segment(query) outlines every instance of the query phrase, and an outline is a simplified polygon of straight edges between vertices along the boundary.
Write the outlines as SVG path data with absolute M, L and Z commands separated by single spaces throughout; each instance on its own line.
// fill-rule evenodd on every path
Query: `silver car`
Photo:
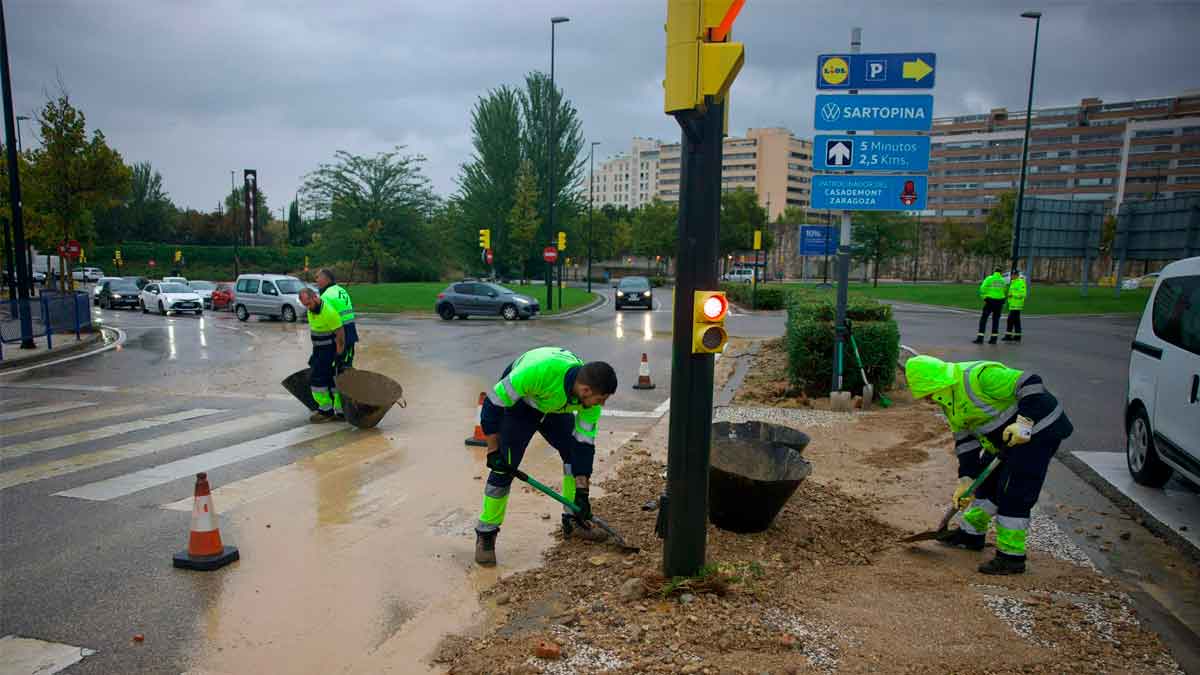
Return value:
M 434 309 L 443 320 L 451 320 L 456 317 L 464 319 L 471 315 L 492 316 L 500 316 L 509 321 L 530 318 L 540 312 L 540 306 L 537 300 L 529 296 L 517 293 L 507 288 L 494 283 L 480 281 L 467 280 L 452 284 L 438 294 Z
M 241 274 L 234 287 L 233 309 L 239 321 L 247 321 L 251 315 L 259 315 L 295 323 L 298 317 L 306 317 L 306 311 L 299 299 L 298 292 L 305 286 L 304 282 L 292 276 L 269 274 Z

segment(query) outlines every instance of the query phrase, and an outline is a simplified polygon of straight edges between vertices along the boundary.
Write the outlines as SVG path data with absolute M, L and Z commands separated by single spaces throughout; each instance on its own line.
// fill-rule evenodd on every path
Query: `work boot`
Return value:
M 581 524 L 571 515 L 563 514 L 562 519 L 562 531 L 564 540 L 574 537 L 587 541 L 594 542 L 602 542 L 608 539 L 608 534 L 600 528 L 593 525 L 585 525 Z
M 984 340 L 984 339 L 983 335 L 979 335 L 973 340 L 973 344 L 983 344 Z
M 482 566 L 494 566 L 496 562 L 495 544 L 499 529 L 486 532 L 476 531 L 477 536 L 476 540 L 474 560 L 478 564 Z
M 1025 556 L 1016 556 L 997 551 L 996 556 L 991 560 L 979 566 L 978 571 L 984 574 L 991 575 L 1007 575 L 1022 574 L 1026 572 Z
M 1014 336 L 1013 341 L 1018 343 L 1021 342 L 1022 336 L 1018 334 Z
M 1011 335 L 1007 334 L 1001 338 L 1002 343 L 1003 342 L 1010 342 L 1014 341 L 1014 339 Z
M 975 551 L 980 551 L 984 549 L 986 536 L 982 534 L 972 534 L 960 529 L 956 529 L 947 534 L 937 539 L 938 543 L 950 547 L 955 547 Z
M 997 344 L 998 339 L 996 335 L 992 335 L 989 340 L 988 343 L 992 345 L 993 345 Z
M 322 411 L 318 410 L 313 412 L 310 416 L 309 421 L 311 423 L 320 424 L 335 421 L 336 419 L 335 415 L 331 412 Z

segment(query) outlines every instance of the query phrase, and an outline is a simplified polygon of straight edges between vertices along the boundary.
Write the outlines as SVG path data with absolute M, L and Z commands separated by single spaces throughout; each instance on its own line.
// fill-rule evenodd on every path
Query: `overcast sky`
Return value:
M 276 212 L 290 199 L 304 175 L 339 149 L 370 155 L 400 144 L 427 157 L 426 171 L 440 194 L 454 193 L 460 164 L 470 157 L 469 115 L 476 98 L 492 86 L 519 82 L 530 69 L 549 69 L 550 16 L 567 15 L 572 21 L 558 26 L 556 79 L 580 111 L 587 138 L 600 141 L 597 160 L 627 148 L 633 134 L 678 141 L 679 129 L 662 111 L 665 0 L 313 0 L 289 2 L 234 0 L 8 0 L 5 4 L 17 114 L 29 114 L 56 90 L 56 72 L 93 128 L 101 129 L 128 162 L 150 161 L 161 173 L 175 203 L 211 211 L 229 190 L 230 169 L 257 168 L 260 182 Z M 935 115 L 978 113 L 997 106 L 1023 108 L 1033 36 L 1033 22 L 1018 17 L 1022 9 L 1044 10 L 1035 106 L 1070 105 L 1089 95 L 1112 101 L 1173 95 L 1200 85 L 1200 3 L 1043 2 L 1036 6 L 993 0 L 851 2 L 747 0 L 733 34 L 746 45 L 746 65 L 733 87 L 730 132 L 737 134 L 749 127 L 780 126 L 811 136 L 816 55 L 846 49 L 851 25 L 864 27 L 864 51 L 934 51 L 938 56 Z

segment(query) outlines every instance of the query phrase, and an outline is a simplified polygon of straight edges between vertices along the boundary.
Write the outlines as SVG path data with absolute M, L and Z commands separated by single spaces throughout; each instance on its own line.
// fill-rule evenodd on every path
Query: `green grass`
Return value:
M 1080 287 L 1031 284 L 1024 311 L 1026 315 L 1123 313 L 1136 314 L 1142 311 L 1148 298 L 1150 289 L 1122 291 L 1119 298 L 1115 297 L 1113 289 L 1090 285 L 1087 297 L 1080 296 Z M 850 283 L 850 293 L 878 299 L 952 307 L 975 311 L 983 307 L 977 291 L 979 284 L 923 284 L 881 283 L 877 289 L 862 283 Z M 814 284 L 787 284 L 791 287 L 811 289 Z
M 389 313 L 408 312 L 433 313 L 437 294 L 446 288 L 447 282 L 426 283 L 347 284 L 356 311 Z M 546 312 L 545 289 L 544 285 L 530 285 L 526 286 L 512 285 L 511 290 L 536 298 L 543 308 L 543 313 L 555 314 L 577 308 L 591 302 L 594 296 L 581 289 L 569 287 L 562 289 L 562 298 L 566 308 L 559 308 L 557 290 L 555 294 L 555 312 Z

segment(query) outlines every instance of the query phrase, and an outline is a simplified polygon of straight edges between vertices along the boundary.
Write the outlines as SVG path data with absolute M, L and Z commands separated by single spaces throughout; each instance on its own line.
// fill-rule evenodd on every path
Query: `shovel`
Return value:
M 508 467 L 503 469 L 525 483 L 562 504 L 575 514 L 579 514 L 579 508 L 572 502 L 556 492 L 551 488 L 543 484 L 522 471 Z M 638 547 L 627 544 L 624 538 L 599 517 L 593 514 L 591 522 L 609 534 L 622 552 L 629 553 L 635 553 L 639 551 Z
M 948 509 L 941 520 L 938 529 L 917 534 L 901 539 L 901 542 L 909 543 L 932 540 L 939 540 L 949 536 L 950 532 L 948 526 L 953 517 L 959 512 L 960 508 L 957 503 Z M 997 455 L 990 463 L 970 485 L 962 497 L 971 497 L 980 486 L 1000 463 L 1001 459 Z

